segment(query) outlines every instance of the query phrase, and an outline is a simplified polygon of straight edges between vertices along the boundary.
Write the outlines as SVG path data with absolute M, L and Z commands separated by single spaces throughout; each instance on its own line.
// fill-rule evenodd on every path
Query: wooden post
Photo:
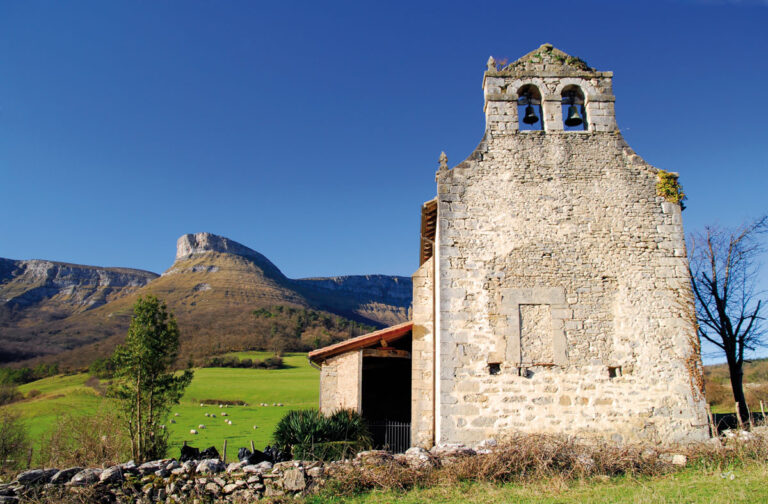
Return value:
M 706 409 L 707 417 L 710 429 L 711 435 L 711 437 L 715 438 L 719 436 L 717 430 L 711 410 L 710 406 L 708 403 L 705 405 Z
M 186 447 L 187 446 L 187 442 L 185 439 L 183 442 L 183 447 Z
M 255 451 L 254 441 L 252 440 L 251 439 L 250 444 L 251 452 L 254 453 Z
M 222 458 L 222 462 L 226 463 L 226 457 L 227 445 L 227 441 L 226 439 L 224 440 Z
M 764 405 L 763 401 L 761 399 L 760 403 L 761 413 L 762 419 L 761 417 L 761 422 L 764 426 L 766 423 L 765 414 Z
M 743 430 L 744 429 L 743 422 L 742 418 L 740 414 L 739 405 L 737 401 L 735 404 L 735 409 L 738 422 L 738 425 L 739 429 Z
M 752 418 L 750 409 L 749 408 L 748 403 L 745 402 L 748 414 L 748 423 L 750 430 L 753 428 Z

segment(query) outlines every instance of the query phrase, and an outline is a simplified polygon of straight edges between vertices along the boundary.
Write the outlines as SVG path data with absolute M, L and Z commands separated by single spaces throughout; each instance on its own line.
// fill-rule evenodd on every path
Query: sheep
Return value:
M 171 424 L 175 424 L 176 422 L 176 420 L 174 419 L 172 419 L 170 420 Z
M 190 434 L 195 435 L 199 434 L 198 433 L 198 431 L 194 429 L 191 429 L 190 432 Z
M 221 415 L 222 417 L 227 416 L 228 416 L 228 413 L 226 412 L 225 412 L 221 413 Z
M 180 416 L 180 414 L 178 413 L 174 413 L 175 418 L 176 417 Z
M 259 428 L 258 427 L 257 425 L 253 425 L 253 428 L 254 430 Z
M 200 429 L 204 429 L 206 428 L 204 424 L 199 424 L 198 428 Z

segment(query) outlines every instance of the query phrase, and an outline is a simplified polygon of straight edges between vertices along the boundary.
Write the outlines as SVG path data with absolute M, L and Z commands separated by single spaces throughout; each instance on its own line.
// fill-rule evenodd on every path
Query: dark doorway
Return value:
M 410 444 L 411 396 L 411 337 L 408 336 L 392 343 L 390 347 L 382 347 L 363 350 L 362 391 L 362 414 L 368 423 L 374 439 L 375 448 L 386 449 L 396 452 L 406 451 Z

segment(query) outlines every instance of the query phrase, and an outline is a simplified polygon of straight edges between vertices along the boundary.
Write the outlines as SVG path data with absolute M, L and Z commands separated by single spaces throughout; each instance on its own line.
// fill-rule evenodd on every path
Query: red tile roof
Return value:
M 350 351 L 376 345 L 383 339 L 388 343 L 399 339 L 411 332 L 414 323 L 410 321 L 363 335 L 341 342 L 309 352 L 308 357 L 309 360 L 316 363 L 333 356 Z

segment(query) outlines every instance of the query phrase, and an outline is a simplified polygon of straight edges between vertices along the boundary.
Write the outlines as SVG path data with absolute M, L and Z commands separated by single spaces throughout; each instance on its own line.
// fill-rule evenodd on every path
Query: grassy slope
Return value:
M 548 479 L 535 483 L 498 485 L 483 483 L 463 483 L 426 489 L 418 489 L 407 492 L 374 492 L 350 498 L 332 498 L 326 495 L 309 498 L 307 502 L 312 504 L 333 503 L 381 504 L 395 502 L 405 504 L 429 502 L 434 503 L 467 503 L 510 502 L 532 504 L 602 503 L 606 504 L 621 502 L 641 504 L 646 503 L 747 503 L 768 502 L 768 485 L 764 484 L 768 476 L 768 464 L 754 464 L 744 467 L 733 469 L 734 479 L 723 479 L 720 472 L 691 468 L 676 474 L 647 478 L 618 477 L 604 482 L 598 479 L 582 480 L 567 483 L 556 479 Z
M 319 372 L 309 366 L 305 353 L 286 354 L 284 361 L 289 368 L 277 370 L 214 368 L 196 369 L 194 379 L 181 401 L 172 411 L 179 414 L 175 419 L 177 423 L 167 425 L 170 431 L 172 447 L 168 456 L 178 456 L 178 448 L 185 439 L 192 446 L 204 448 L 214 444 L 220 452 L 224 439 L 228 441 L 227 460 L 235 460 L 238 448 L 249 445 L 252 439 L 259 450 L 268 444 L 275 425 L 289 409 L 314 408 L 318 405 Z M 42 393 L 37 398 L 10 405 L 10 409 L 20 412 L 26 419 L 33 439 L 37 439 L 53 425 L 60 414 L 67 412 L 90 414 L 100 409 L 112 407 L 111 401 L 99 396 L 95 390 L 85 384 L 88 378 L 84 373 L 70 376 L 54 376 L 18 387 L 25 395 L 35 388 Z M 200 407 L 200 401 L 207 399 L 242 400 L 250 406 L 231 406 L 225 409 L 214 406 Z M 272 355 L 264 352 L 242 352 L 239 356 L 262 359 Z M 224 424 L 223 410 L 227 412 L 232 425 Z M 205 412 L 217 414 L 217 418 L 205 417 Z M 190 435 L 190 429 L 198 430 L 199 435 Z M 284 403 L 284 407 L 270 406 L 274 403 Z M 270 403 L 269 407 L 260 407 L 259 403 Z M 205 429 L 197 429 L 199 424 L 207 425 Z

